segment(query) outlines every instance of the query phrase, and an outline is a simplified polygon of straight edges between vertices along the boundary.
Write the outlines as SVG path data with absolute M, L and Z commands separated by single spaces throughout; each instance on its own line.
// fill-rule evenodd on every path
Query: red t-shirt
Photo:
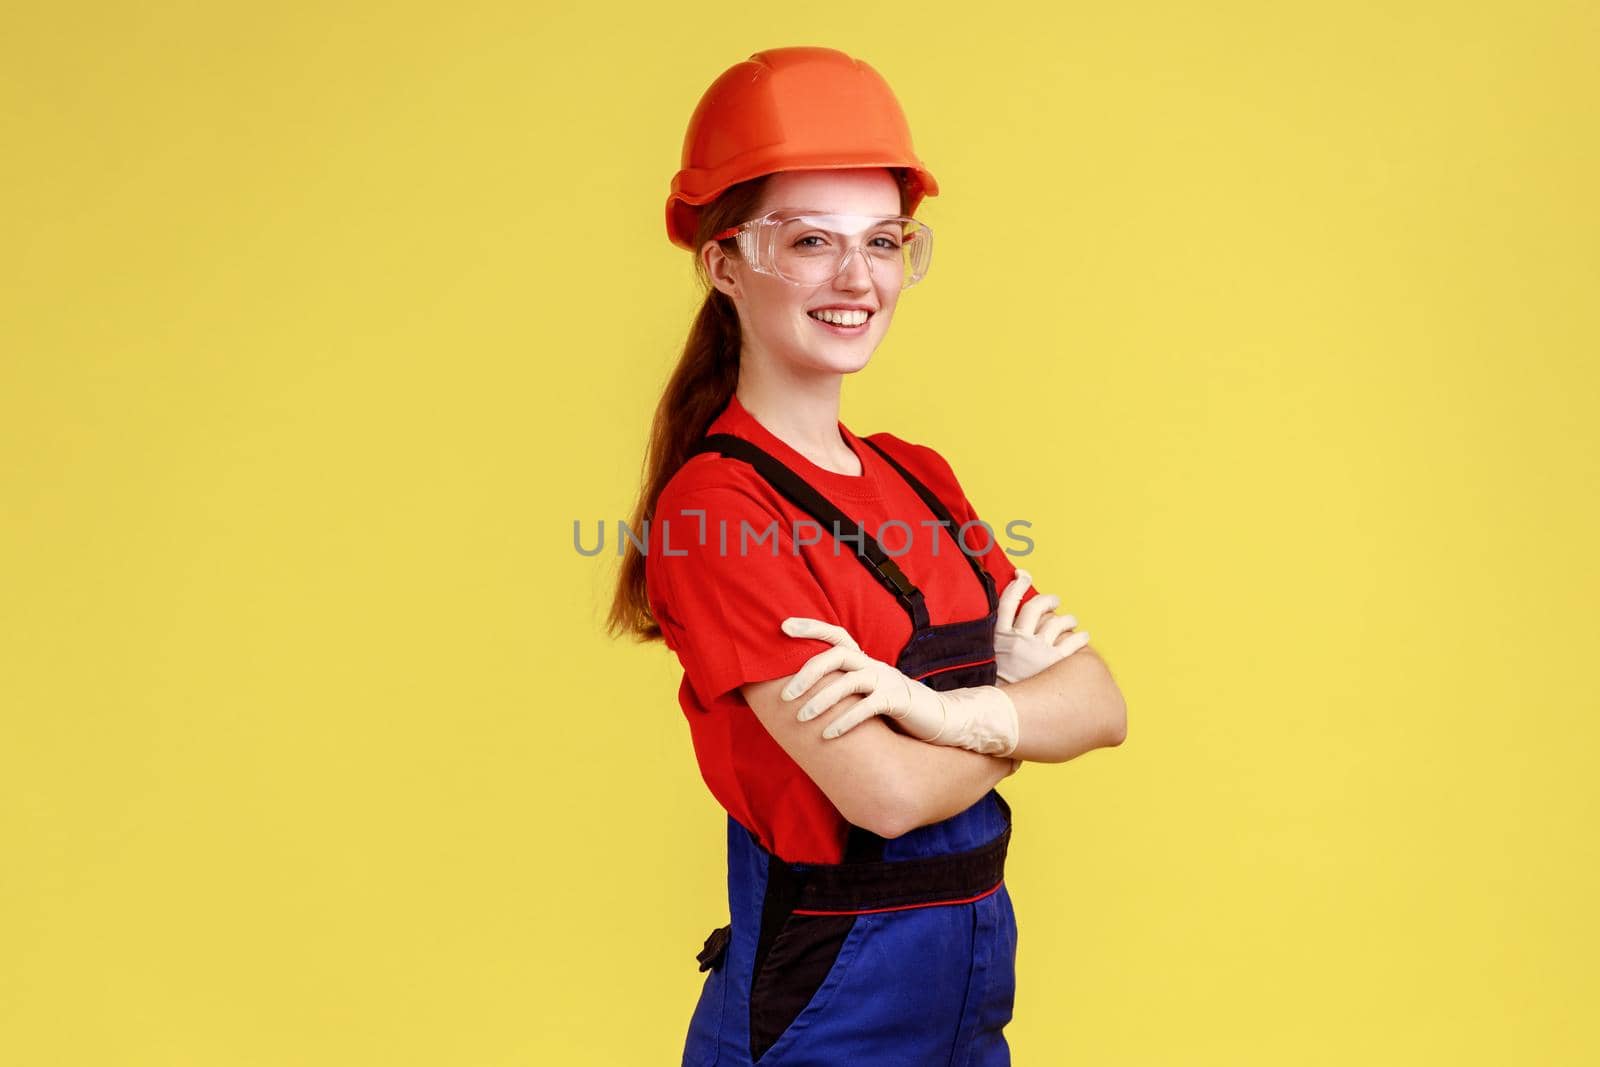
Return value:
M 864 566 L 850 543 L 843 543 L 780 493 L 747 462 L 714 453 L 691 456 L 661 490 L 650 527 L 645 582 L 653 615 L 685 670 L 678 697 L 689 724 L 702 778 L 728 813 L 757 836 L 763 847 L 789 862 L 832 863 L 842 861 L 848 825 L 834 805 L 774 739 L 743 699 L 740 685 L 791 675 L 829 643 L 787 636 L 779 625 L 788 616 L 808 616 L 844 627 L 868 655 L 893 665 L 911 635 L 911 619 L 899 601 Z M 947 462 L 934 450 L 882 432 L 870 437 L 927 486 L 951 513 L 957 527 L 928 526 L 937 519 L 906 481 L 873 449 L 840 423 L 839 431 L 863 464 L 861 476 L 838 475 L 815 465 L 761 425 L 734 396 L 708 429 L 747 439 L 772 455 L 874 536 L 924 596 L 931 625 L 982 617 L 988 609 L 981 584 L 954 541 L 958 527 L 977 518 Z M 981 526 L 968 527 L 964 541 L 974 553 L 988 545 L 980 561 L 995 580 L 997 595 L 1014 578 L 1016 569 L 1003 550 L 1018 543 L 1000 524 L 992 538 Z M 801 522 L 798 550 L 793 534 Z

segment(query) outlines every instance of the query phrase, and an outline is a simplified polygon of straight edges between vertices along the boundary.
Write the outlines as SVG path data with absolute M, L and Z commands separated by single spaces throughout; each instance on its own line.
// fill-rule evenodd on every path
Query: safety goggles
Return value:
M 737 236 L 740 253 L 753 269 L 796 285 L 814 286 L 832 282 L 846 268 L 853 254 L 865 259 L 874 282 L 908 288 L 925 277 L 931 259 L 932 229 L 912 217 L 817 213 L 796 209 L 779 209 L 713 235 L 715 241 Z

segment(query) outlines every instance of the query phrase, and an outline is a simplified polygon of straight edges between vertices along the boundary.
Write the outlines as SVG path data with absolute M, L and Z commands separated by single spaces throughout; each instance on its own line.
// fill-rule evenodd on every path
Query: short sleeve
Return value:
M 653 612 L 669 646 L 676 652 L 691 686 L 704 706 L 744 684 L 793 675 L 809 658 L 831 646 L 820 640 L 789 637 L 780 625 L 789 616 L 806 616 L 839 625 L 839 619 L 803 555 L 797 553 L 788 522 L 767 504 L 735 488 L 698 488 L 675 496 L 667 507 L 657 507 L 650 535 L 647 577 Z

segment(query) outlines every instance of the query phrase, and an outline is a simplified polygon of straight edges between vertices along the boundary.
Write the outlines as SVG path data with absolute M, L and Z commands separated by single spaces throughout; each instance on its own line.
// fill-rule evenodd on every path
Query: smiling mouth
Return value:
M 862 327 L 869 321 L 874 312 L 862 310 L 839 310 L 825 309 L 806 313 L 810 318 L 823 324 L 843 330 L 853 330 Z

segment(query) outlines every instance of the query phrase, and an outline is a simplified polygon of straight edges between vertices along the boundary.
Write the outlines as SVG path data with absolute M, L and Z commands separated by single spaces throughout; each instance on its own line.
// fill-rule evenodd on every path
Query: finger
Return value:
M 889 702 L 883 694 L 875 692 L 860 701 L 832 722 L 823 730 L 822 737 L 827 740 L 836 737 L 874 716 L 884 714 L 888 709 Z
M 875 689 L 876 675 L 868 670 L 854 670 L 823 689 L 804 704 L 797 713 L 797 719 L 802 722 L 808 721 L 834 705 L 845 696 L 855 693 L 870 693 Z
M 1022 596 L 1031 585 L 1031 576 L 1026 570 L 1018 569 L 1014 578 L 1004 589 L 998 599 L 996 629 L 1008 631 L 1012 629 L 1018 605 Z
M 1082 631 L 1073 631 L 1059 643 L 1055 645 L 1055 649 L 1065 657 L 1086 646 L 1089 642 L 1089 633 Z
M 836 645 L 860 648 L 852 637 L 843 627 L 812 618 L 802 617 L 790 617 L 783 620 L 781 627 L 785 633 L 791 636 L 820 639 Z
M 1035 637 L 1050 644 L 1054 644 L 1061 634 L 1074 628 L 1077 621 L 1071 616 L 1056 616 L 1052 615 L 1043 622 L 1036 632 Z
M 1039 594 L 1027 601 L 1020 609 L 1014 627 L 1017 632 L 1025 634 L 1032 634 L 1036 631 L 1041 617 L 1060 605 L 1060 598 L 1053 594 Z
M 823 650 L 807 660 L 780 692 L 781 699 L 791 700 L 810 689 L 819 679 L 835 670 L 852 670 L 865 666 L 865 656 L 857 649 L 836 646 Z

